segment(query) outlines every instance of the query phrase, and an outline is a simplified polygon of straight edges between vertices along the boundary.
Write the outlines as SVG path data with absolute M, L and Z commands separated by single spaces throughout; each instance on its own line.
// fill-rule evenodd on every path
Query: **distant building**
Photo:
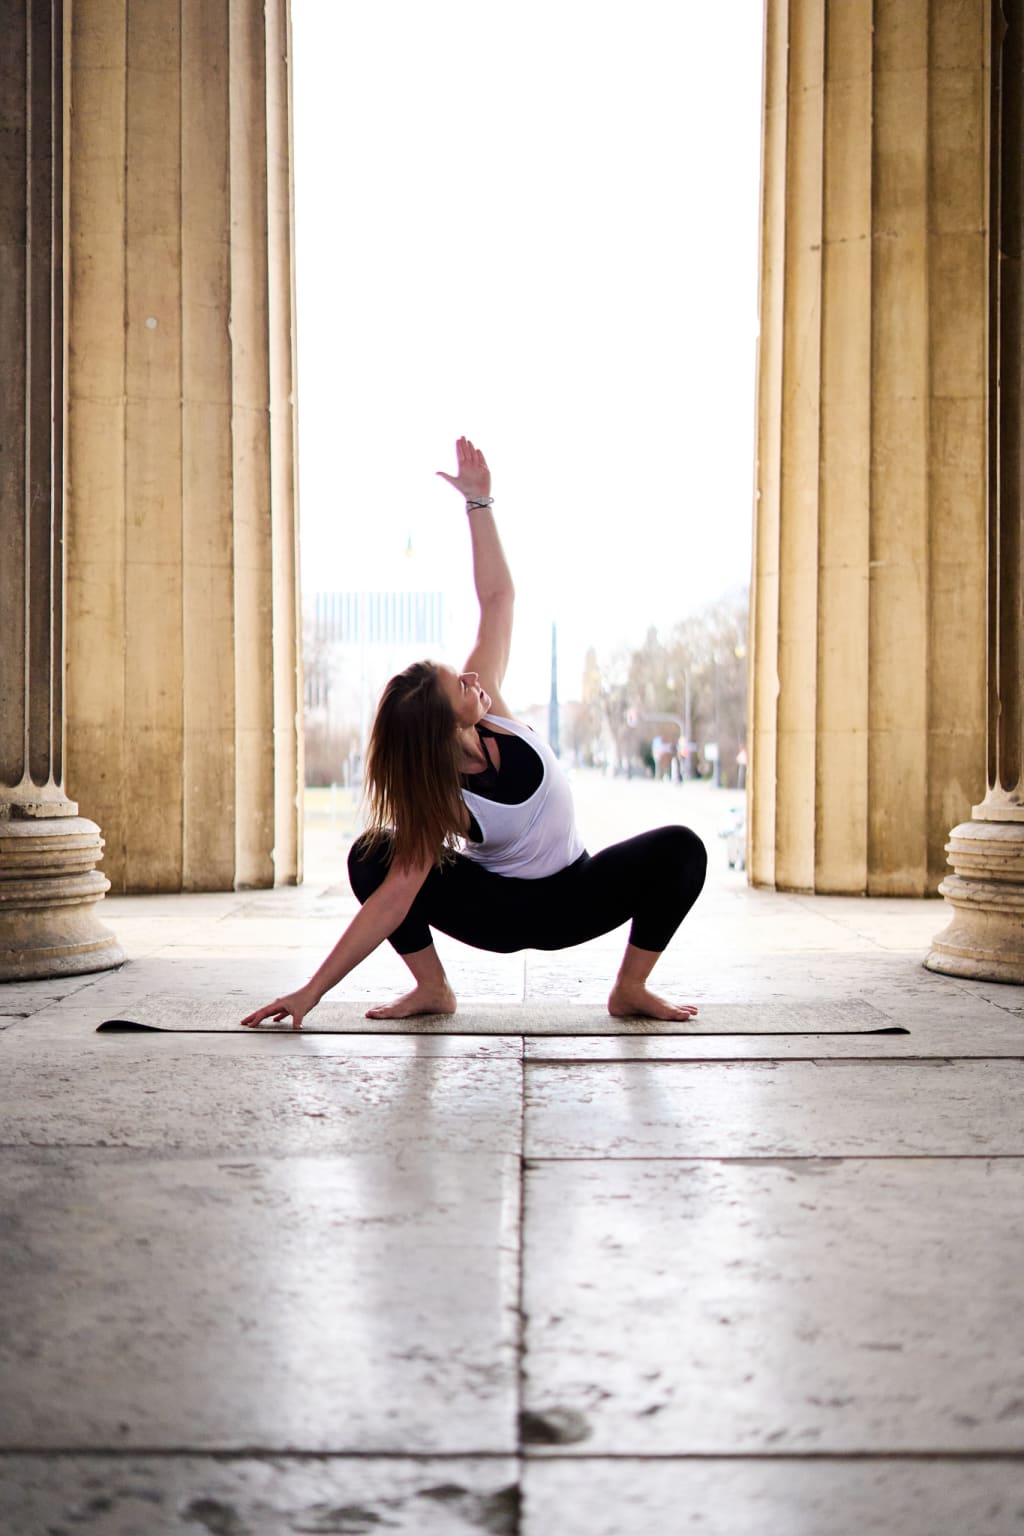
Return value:
M 376 701 L 388 678 L 418 657 L 440 657 L 444 649 L 446 598 L 441 591 L 392 590 L 388 591 L 314 592 L 306 606 L 304 643 L 305 655 L 305 704 L 307 720 L 313 719 L 330 728 L 355 727 L 364 741 Z
M 440 591 L 387 591 L 383 592 L 317 592 L 311 601 L 315 639 L 334 645 L 403 646 L 409 644 L 442 647 L 444 627 L 444 597 Z

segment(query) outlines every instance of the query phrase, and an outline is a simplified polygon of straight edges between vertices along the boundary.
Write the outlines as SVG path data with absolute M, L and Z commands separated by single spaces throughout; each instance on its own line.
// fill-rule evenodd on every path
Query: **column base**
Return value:
M 977 820 L 954 827 L 946 848 L 953 871 L 938 888 L 953 910 L 951 923 L 935 939 L 924 965 L 932 971 L 962 978 L 1024 984 L 1024 821 Z
M 94 910 L 110 883 L 95 867 L 102 854 L 103 840 L 96 824 L 75 815 L 41 819 L 0 821 L 0 981 L 40 979 L 105 970 L 122 964 L 126 958 L 113 933 L 99 922 Z

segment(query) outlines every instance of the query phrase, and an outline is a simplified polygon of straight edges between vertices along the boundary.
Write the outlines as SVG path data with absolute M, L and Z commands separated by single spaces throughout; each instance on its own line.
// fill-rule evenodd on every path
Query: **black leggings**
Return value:
M 556 950 L 586 942 L 632 919 L 630 942 L 641 949 L 662 952 L 702 890 L 708 858 L 702 841 L 687 827 L 669 826 L 649 831 L 581 858 L 561 872 L 535 880 L 499 875 L 460 855 L 429 873 L 402 924 L 388 937 L 399 955 L 413 954 L 432 944 L 431 927 L 479 949 L 505 954 L 525 948 Z M 362 903 L 382 884 L 388 870 L 386 847 L 368 855 L 361 836 L 350 850 L 348 865 L 352 889 Z

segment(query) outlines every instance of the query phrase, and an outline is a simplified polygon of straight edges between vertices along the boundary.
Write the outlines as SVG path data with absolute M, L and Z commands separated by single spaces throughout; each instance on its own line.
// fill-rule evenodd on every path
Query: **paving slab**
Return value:
M 228 953 L 235 949 L 249 949 L 282 951 L 296 949 L 315 951 L 324 957 L 333 948 L 350 919 L 346 917 L 314 917 L 301 903 L 297 903 L 291 915 L 264 916 L 253 910 L 240 916 L 223 915 L 202 938 L 190 937 L 188 947 Z M 174 941 L 174 947 L 179 950 L 185 946 Z
M 323 889 L 315 886 L 296 887 L 248 893 L 243 897 L 238 897 L 225 916 L 233 921 L 253 917 L 263 919 L 277 918 L 290 919 L 300 913 L 314 918 L 346 923 L 359 911 L 360 903 L 348 887 Z
M 184 1450 L 447 1453 L 512 1453 L 516 1445 L 516 1404 L 518 1159 L 489 1153 L 408 1157 L 385 1153 L 314 1157 L 212 1159 L 36 1149 L 8 1155 L 0 1196 L 3 1287 L 0 1293 L 0 1445 L 6 1450 Z
M 119 1037 L 106 1037 L 107 1051 L 78 1052 L 40 1044 L 36 1050 L 5 1051 L 0 1086 L 0 1135 L 7 1146 L 88 1146 L 237 1154 L 331 1154 L 392 1148 L 405 1159 L 448 1153 L 519 1152 L 521 1129 L 521 1066 L 516 1060 L 454 1057 L 303 1058 L 293 1054 L 240 1053 L 218 1071 L 208 1057 L 118 1051 Z
M 276 990 L 296 988 L 314 974 L 341 934 L 341 927 L 317 942 L 311 942 L 309 930 L 301 923 L 286 927 L 278 923 L 272 935 L 247 937 L 250 925 L 242 925 L 244 943 L 217 930 L 198 942 L 187 934 L 167 936 L 155 953 L 147 953 L 124 969 L 126 973 L 141 963 L 151 967 L 158 962 L 173 968 L 183 983 L 196 971 L 212 979 L 219 969 L 223 986 L 232 993 L 240 986 L 259 987 L 261 1002 L 273 996 Z M 436 946 L 459 997 L 467 1001 L 477 997 L 523 999 L 523 955 L 492 955 L 460 945 L 460 955 L 453 953 L 455 942 L 438 935 Z M 332 990 L 332 997 L 362 999 L 370 1003 L 386 1001 L 408 990 L 411 978 L 402 960 L 384 944 Z
M 36 1029 L 57 1019 L 74 1020 L 94 1026 L 119 1005 L 130 1005 L 133 1000 L 154 991 L 177 991 L 214 1001 L 241 999 L 243 995 L 266 994 L 267 998 L 300 984 L 309 975 L 291 959 L 271 955 L 250 958 L 243 964 L 219 955 L 191 963 L 155 956 L 139 959 L 114 970 L 77 978 L 77 987 L 60 987 L 56 982 L 46 983 L 47 990 L 31 1019 Z
M 380 1531 L 398 1536 L 518 1536 L 518 1465 L 511 1458 L 291 1458 L 218 1460 L 194 1456 L 150 1457 L 125 1455 L 112 1458 L 55 1455 L 6 1457 L 0 1460 L 0 1503 L 12 1533 L 75 1532 L 87 1536 L 286 1536 L 300 1532 L 315 1536 L 353 1536 Z
M 0 996 L 0 1014 L 32 1015 L 39 1025 L 57 1009 L 67 1015 L 101 1021 L 143 996 L 155 993 L 172 994 L 240 1007 L 239 1018 L 250 1009 L 305 983 L 324 958 L 324 949 L 272 952 L 249 950 L 240 955 L 203 947 L 187 957 L 173 945 L 167 944 L 159 954 L 149 954 L 115 970 L 78 979 L 77 988 L 63 988 L 54 981 L 41 988 L 36 998 L 22 999 L 14 994 L 9 1002 Z M 366 1006 L 391 999 L 409 988 L 409 974 L 399 958 L 384 948 L 330 993 L 330 1003 L 351 1002 L 354 1013 L 364 1014 Z M 523 996 L 523 956 L 476 956 L 475 963 L 462 966 L 460 1000 L 465 1007 L 480 999 L 490 1003 L 519 1003 Z
M 30 1018 L 20 1020 L 35 1038 L 86 1038 L 106 1019 L 135 1017 L 141 1001 L 153 995 L 170 998 L 169 1006 L 187 1024 L 195 1010 L 210 1009 L 218 1027 L 252 1040 L 252 1032 L 241 1028 L 238 1021 L 254 1008 L 297 987 L 311 972 L 314 965 L 295 967 L 292 961 L 276 959 L 240 962 L 221 957 L 206 961 L 183 962 L 161 956 L 145 959 L 95 981 L 92 987 L 68 997 L 47 1000 Z M 344 1021 L 345 1029 L 360 1033 L 424 1034 L 451 1030 L 451 1022 L 431 1026 L 423 1020 L 412 1030 L 409 1021 L 376 1022 L 365 1019 L 366 1007 L 398 993 L 397 985 L 374 985 L 370 982 L 358 987 L 358 1000 L 346 1000 L 340 989 L 310 1017 L 311 1028 L 318 1018 L 334 1016 Z M 456 1016 L 455 1033 L 502 1033 L 494 1027 L 496 1008 L 516 1007 L 521 1001 L 521 981 L 517 990 L 510 979 L 497 979 L 484 1006 L 490 1023 L 485 1032 L 462 1025 L 462 1014 Z M 477 1005 L 465 999 L 462 1012 L 471 1017 Z M 486 979 L 481 980 L 481 994 L 488 996 Z
M 1024 1317 L 1020 1305 L 1020 1260 L 1024 1238 L 1024 1160 L 878 1159 L 857 1161 L 543 1163 L 529 1168 L 525 1193 L 525 1397 L 535 1454 L 640 1455 L 1024 1452 Z M 766 1521 L 764 1531 L 792 1529 Z
M 105 922 L 112 924 L 127 916 L 141 913 L 171 917 L 176 923 L 184 918 L 197 921 L 214 921 L 236 906 L 242 898 L 237 891 L 208 892 L 169 892 L 142 894 L 108 894 L 103 900 L 101 911 Z M 287 887 L 287 893 L 302 894 L 304 887 Z
M 821 1059 L 816 1061 L 587 1063 L 551 1065 L 536 1061 L 527 1064 L 525 1153 L 534 1158 L 759 1157 L 1024 1156 L 1024 1063 L 1018 1059 L 955 1061 Z
M 710 920 L 697 924 L 688 918 L 658 962 L 654 980 L 664 988 L 666 975 L 680 975 L 692 989 L 701 985 L 713 966 L 716 971 L 727 959 L 784 952 L 806 958 L 826 954 L 838 958 L 864 954 L 865 943 L 857 934 L 811 915 L 794 915 L 787 927 L 774 918 L 761 933 L 746 933 L 743 938 L 720 922 L 713 926 Z M 584 973 L 597 979 L 606 973 L 610 982 L 629 937 L 630 928 L 627 924 L 571 950 L 531 951 L 530 985 L 543 990 L 561 977 L 561 956 L 577 954 Z
M 767 934 L 755 943 L 733 942 L 726 944 L 712 934 L 684 945 L 674 940 L 657 965 L 651 977 L 651 987 L 669 997 L 681 994 L 699 1005 L 710 1003 L 833 1001 L 860 998 L 886 1010 L 913 1002 L 968 1015 L 976 1004 L 1017 1011 L 1019 988 L 973 982 L 928 971 L 923 963 L 928 950 L 884 951 L 870 944 L 855 950 L 789 948 L 779 935 Z M 540 961 L 574 999 L 599 1001 L 604 997 L 612 956 L 599 950 L 602 940 L 591 945 L 541 956 L 529 951 L 527 969 L 527 997 L 537 980 Z
M 943 1462 L 931 1459 L 885 1460 L 765 1460 L 735 1458 L 691 1461 L 614 1460 L 528 1461 L 523 1473 L 523 1536 L 649 1536 L 696 1531 L 702 1536 L 904 1536 L 1007 1536 L 1024 1530 L 1024 1465 L 1012 1461 L 988 1460 Z
M 972 996 L 980 998 L 1018 1017 L 1024 1017 L 1024 987 L 1006 983 L 990 982 L 977 982 L 971 983 L 959 982 L 965 992 L 970 990 Z
M 774 899 L 778 893 L 763 892 L 767 903 L 748 908 L 742 889 L 736 893 L 733 910 L 746 912 L 754 923 L 775 918 L 781 926 L 798 925 L 806 919 L 817 925 L 825 923 L 835 930 L 844 930 L 861 941 L 863 947 L 894 951 L 915 950 L 923 954 L 927 952 L 936 933 L 948 923 L 949 910 L 937 896 L 923 899 L 891 897 L 843 896 L 814 896 L 806 894 L 786 894 L 781 904 Z
M 75 993 L 83 991 L 95 983 L 98 976 L 94 973 L 71 977 L 21 982 L 0 983 L 0 1014 L 8 1018 L 18 1018 L 29 1017 Z
M 927 950 L 892 954 L 876 949 L 798 951 L 766 939 L 751 949 L 736 946 L 718 951 L 713 941 L 684 947 L 673 944 L 660 959 L 650 981 L 654 990 L 669 998 L 698 1004 L 773 1001 L 841 1001 L 858 997 L 884 1008 L 898 1007 L 911 1000 L 968 1013 L 975 1002 L 1010 1007 L 1012 989 L 981 988 L 956 978 L 942 977 L 925 969 L 923 962 Z M 528 952 L 526 972 L 526 996 L 528 1001 L 560 996 L 566 1000 L 599 1003 L 605 999 L 621 953 L 621 944 L 603 946 L 600 940 L 590 945 L 544 955 Z
M 1024 1058 L 1024 1021 L 979 1000 L 966 1020 L 961 1016 L 946 1017 L 929 1008 L 911 1006 L 895 1010 L 876 1010 L 886 1019 L 900 1022 L 906 1032 L 890 1034 L 823 1032 L 811 1034 L 783 1033 L 778 1029 L 763 1033 L 705 1033 L 695 1030 L 668 1035 L 634 1033 L 611 1038 L 605 1035 L 525 1036 L 523 1044 L 527 1060 L 571 1061 L 780 1059 L 879 1058 Z M 765 1013 L 779 1019 L 800 1017 L 783 1004 L 767 1003 L 752 1005 L 705 1005 L 695 1021 L 702 1029 L 731 1012 L 738 1023 Z
M 293 1055 L 309 1060 L 332 1057 L 428 1059 L 442 1057 L 472 1056 L 484 1059 L 522 1059 L 523 1037 L 494 1035 L 316 1033 L 281 1029 L 238 1030 L 220 1033 L 137 1030 L 106 1032 L 91 1023 L 79 1030 L 66 1019 L 41 1018 L 25 1029 L 19 1020 L 3 1040 L 4 1048 L 32 1055 L 45 1043 L 48 1048 L 90 1054 L 113 1051 L 124 1057 L 147 1056 L 162 1053 L 164 1060 L 179 1056 L 233 1057 L 261 1052 L 274 1057 Z

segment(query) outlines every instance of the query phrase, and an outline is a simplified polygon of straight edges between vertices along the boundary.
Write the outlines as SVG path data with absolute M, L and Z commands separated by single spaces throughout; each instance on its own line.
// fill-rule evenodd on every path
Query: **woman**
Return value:
M 703 887 L 707 858 L 701 839 L 684 827 L 665 826 L 588 856 L 576 828 L 569 785 L 549 747 L 511 717 L 500 691 L 510 655 L 514 591 L 491 507 L 490 473 L 482 453 L 463 437 L 457 442 L 457 475 L 437 472 L 466 498 L 480 618 L 477 640 L 463 672 L 431 662 L 414 663 L 384 689 L 371 735 L 367 764 L 371 814 L 369 830 L 354 843 L 348 862 L 353 889 L 363 906 L 308 985 L 255 1011 L 242 1021 L 247 1026 L 290 1017 L 295 1030 L 326 992 L 388 938 L 413 975 L 414 987 L 395 1002 L 367 1010 L 370 1019 L 455 1013 L 456 999 L 432 942 L 431 927 L 485 950 L 556 949 L 576 945 L 632 920 L 630 938 L 607 1004 L 611 1015 L 686 1022 L 698 1009 L 668 1002 L 646 987 L 651 969 Z

